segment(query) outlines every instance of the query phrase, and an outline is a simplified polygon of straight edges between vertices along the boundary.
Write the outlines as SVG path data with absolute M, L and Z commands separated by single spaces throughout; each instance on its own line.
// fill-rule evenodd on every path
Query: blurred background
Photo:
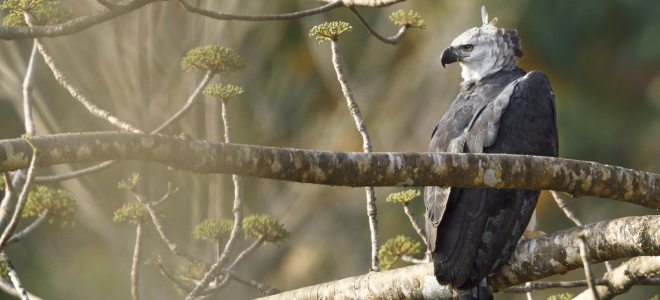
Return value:
M 343 68 L 370 131 L 374 152 L 426 152 L 432 130 L 459 92 L 460 66 L 440 67 L 439 54 L 463 31 L 481 25 L 480 7 L 485 4 L 491 17 L 499 17 L 498 27 L 518 29 L 525 57 L 518 62 L 525 71 L 540 70 L 548 75 L 556 95 L 561 157 L 599 162 L 660 174 L 660 13 L 660 1 L 623 0 L 591 1 L 551 0 L 478 1 L 440 0 L 428 1 L 412 0 L 381 9 L 359 8 L 377 31 L 390 37 L 399 30 L 387 17 L 398 9 L 418 11 L 426 21 L 427 30 L 410 29 L 399 46 L 386 45 L 369 34 L 346 7 L 299 20 L 268 22 L 217 21 L 185 12 L 176 1 L 157 3 L 70 36 L 43 40 L 62 69 L 93 103 L 144 130 L 152 130 L 182 106 L 204 75 L 181 71 L 180 60 L 191 48 L 212 44 L 231 48 L 246 59 L 247 70 L 212 82 L 242 86 L 247 92 L 232 99 L 230 106 L 236 143 L 333 151 L 361 151 L 362 141 L 347 108 L 331 62 L 329 43 L 320 44 L 307 34 L 312 27 L 326 21 L 347 21 L 354 29 L 339 39 Z M 230 176 L 170 172 L 162 165 L 126 161 L 107 171 L 48 186 L 68 190 L 79 203 L 75 227 L 43 226 L 22 242 L 6 248 L 27 290 L 46 299 L 130 299 L 130 273 L 136 226 L 112 221 L 114 211 L 127 202 L 135 201 L 127 191 L 117 189 L 118 182 L 138 171 L 144 178 L 138 188 L 152 199 L 161 198 L 170 182 L 181 190 L 164 205 L 166 230 L 186 251 L 212 261 L 214 247 L 191 236 L 192 229 L 205 218 L 232 218 L 233 187 Z M 266 213 L 281 221 L 292 235 L 280 246 L 264 245 L 238 271 L 284 291 L 366 273 L 370 266 L 370 249 L 364 189 L 308 185 L 245 177 L 245 214 Z M 37 134 L 117 130 L 104 121 L 93 117 L 55 81 L 52 74 L 39 56 L 34 94 Z M 23 133 L 21 86 L 32 45 L 30 40 L 0 41 L 0 139 L 17 138 Z M 189 133 L 195 138 L 218 142 L 223 140 L 220 104 L 209 96 L 165 134 Z M 266 1 L 262 0 L 197 0 L 195 4 L 209 10 L 247 14 L 277 14 L 318 7 L 319 3 L 307 0 Z M 566 200 L 585 223 L 627 216 L 657 214 L 652 210 L 612 200 L 586 197 Z M 401 233 L 419 239 L 399 204 L 385 203 L 386 196 L 397 188 L 377 188 L 380 245 Z M 143 299 L 182 299 L 153 266 L 142 265 L 140 288 Z M 539 231 L 552 232 L 573 226 L 545 191 L 538 204 Z M 144 259 L 160 257 L 171 272 L 186 261 L 171 254 L 151 224 L 146 229 Z M 261 295 L 255 290 L 234 282 L 212 299 L 250 299 Z M 61 0 L 78 18 L 103 8 L 94 1 Z M 660 292 L 660 287 L 634 287 L 623 299 L 647 299 Z M 40 175 L 64 173 L 92 165 L 80 164 L 39 170 Z M 577 294 L 583 289 L 535 291 L 536 300 L 567 291 Z M 546 280 L 578 280 L 584 277 L 582 269 Z M 423 218 L 423 202 L 420 197 L 411 204 L 419 218 Z M 496 299 L 526 299 L 524 295 L 496 294 Z M 605 271 L 602 264 L 596 266 L 597 278 Z M 252 242 L 241 239 L 240 251 Z M 1 292 L 0 299 L 14 299 Z

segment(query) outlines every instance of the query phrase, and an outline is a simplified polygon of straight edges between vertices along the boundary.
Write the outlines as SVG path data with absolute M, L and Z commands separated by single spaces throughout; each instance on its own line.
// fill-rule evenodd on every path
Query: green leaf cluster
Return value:
M 412 257 L 418 255 L 421 251 L 421 244 L 409 237 L 402 235 L 400 235 L 395 238 L 390 239 L 381 247 L 379 251 L 380 267 L 383 270 L 389 270 L 395 263 L 399 261 L 402 255 L 406 255 Z
M 330 40 L 337 40 L 338 36 L 347 31 L 349 32 L 352 31 L 352 26 L 348 23 L 340 21 L 336 21 L 332 22 L 327 22 L 313 27 L 310 31 L 309 36 L 312 37 L 316 36 L 316 40 L 318 40 L 319 44 L 325 41 Z
M 408 26 L 406 27 L 425 29 L 426 25 L 420 15 L 412 10 L 407 14 L 402 10 L 398 10 L 390 15 L 390 20 L 392 20 L 396 25 L 401 26 Z
M 139 173 L 135 172 L 132 175 L 132 177 L 128 178 L 128 184 L 127 182 L 123 180 L 119 182 L 118 187 L 119 189 L 123 189 L 134 190 L 138 182 L 142 180 L 142 178 Z M 171 188 L 169 182 L 168 184 L 168 193 L 170 189 Z
M 6 280 L 11 282 L 11 279 L 9 275 L 10 270 L 9 269 L 8 262 L 3 258 L 1 259 L 0 260 L 0 277 L 4 278 Z
M 5 186 L 5 176 L 2 174 L 0 174 L 0 190 L 4 190 Z
M 206 240 L 210 242 L 218 242 L 230 236 L 234 224 L 234 220 L 221 220 L 207 219 L 195 227 L 193 234 L 194 237 L 199 240 Z
M 8 0 L 1 6 L 5 9 L 11 9 L 10 13 L 6 15 L 3 21 L 3 26 L 14 27 L 28 27 L 23 12 L 29 10 L 35 21 L 36 25 L 41 26 L 59 24 L 64 23 L 73 19 L 74 15 L 68 8 L 58 1 L 20 0 Z
M 573 299 L 574 295 L 569 293 L 563 293 L 565 294 L 560 294 L 551 296 L 546 300 L 569 300 Z
M 660 295 L 655 295 L 655 296 L 647 300 L 660 300 Z
M 191 286 L 197 281 L 201 280 L 204 275 L 209 270 L 205 266 L 192 263 L 188 263 L 179 267 L 175 272 L 175 276 L 186 285 Z M 180 294 L 185 294 L 186 292 L 182 290 L 175 284 L 174 285 L 175 290 Z
M 75 224 L 74 215 L 77 209 L 77 202 L 72 198 L 68 192 L 58 189 L 51 189 L 47 187 L 35 185 L 31 187 L 27 202 L 22 215 L 24 217 L 38 216 L 43 214 L 46 210 L 48 213 L 49 223 L 51 224 L 56 221 L 60 221 L 62 226 L 69 224 Z
M 227 85 L 223 86 L 220 84 L 216 84 L 207 87 L 203 93 L 207 95 L 215 97 L 223 101 L 226 101 L 235 96 L 244 93 L 243 88 L 231 85 Z
M 116 222 L 123 222 L 127 221 L 132 224 L 136 224 L 138 223 L 145 224 L 145 222 L 149 220 L 150 216 L 149 212 L 144 204 L 139 202 L 125 203 L 121 208 L 115 211 L 113 220 Z M 165 216 L 162 213 L 161 216 Z
M 200 47 L 190 50 L 182 60 L 181 64 L 183 69 L 188 72 L 192 72 L 201 69 L 207 70 L 217 75 L 224 76 L 232 72 L 239 72 L 245 70 L 245 63 L 242 57 L 237 54 L 233 49 L 225 48 L 215 45 L 210 45 L 208 46 Z
M 266 215 L 256 214 L 248 217 L 243 220 L 243 230 L 246 237 L 263 238 L 265 242 L 269 242 L 276 243 L 289 237 L 290 233 L 280 222 Z
M 392 193 L 387 197 L 386 201 L 389 202 L 396 202 L 404 204 L 409 202 L 422 194 L 421 193 L 420 191 L 415 189 L 411 189 L 406 191 L 396 193 Z

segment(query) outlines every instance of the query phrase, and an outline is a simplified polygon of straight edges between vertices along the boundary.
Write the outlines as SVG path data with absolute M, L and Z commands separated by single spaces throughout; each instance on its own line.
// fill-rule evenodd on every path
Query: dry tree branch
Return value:
M 518 246 L 505 266 L 499 271 L 491 276 L 494 288 L 499 290 L 583 267 L 577 243 L 579 233 L 584 232 L 591 236 L 587 243 L 592 255 L 592 263 L 598 263 L 608 260 L 645 255 L 660 255 L 660 232 L 656 231 L 660 223 L 660 216 L 645 216 L 643 217 L 629 217 L 589 224 L 549 234 L 523 242 Z M 446 287 L 438 284 L 434 276 L 432 262 L 386 271 L 376 272 L 285 292 L 274 296 L 260 299 L 295 299 L 300 300 L 315 299 L 314 295 L 326 295 L 325 299 L 343 299 L 342 295 L 357 295 L 361 299 L 452 299 L 452 292 Z M 649 274 L 648 270 L 660 270 L 660 259 L 656 258 L 652 262 L 646 261 L 642 264 L 636 258 L 624 264 L 629 268 L 644 265 L 651 266 L 626 270 L 634 274 Z M 625 274 L 624 270 L 619 272 L 620 276 Z
M 28 300 L 30 299 L 29 295 L 25 289 L 24 288 L 19 278 L 13 265 L 3 250 L 0 255 L 1 255 L 3 260 L 7 263 L 7 267 L 9 271 L 9 275 L 17 293 L 19 294 L 21 299 L 24 300 Z
M 578 196 L 595 196 L 623 201 L 654 209 L 660 209 L 660 175 L 591 162 L 540 156 L 455 153 L 360 153 L 330 152 L 233 144 L 215 143 L 187 138 L 157 135 L 108 132 L 98 133 L 61 134 L 31 138 L 32 143 L 40 149 L 38 167 L 78 162 L 89 162 L 125 159 L 154 162 L 168 165 L 175 169 L 204 174 L 234 174 L 296 182 L 340 186 L 360 187 L 371 186 L 424 186 L 441 185 L 461 187 L 554 190 L 566 192 Z M 27 168 L 33 150 L 25 140 L 21 139 L 0 140 L 0 173 Z
M 39 176 L 35 178 L 35 183 L 49 183 L 63 181 L 98 172 L 105 170 L 114 165 L 120 162 L 118 161 L 107 161 L 97 165 L 72 172 L 71 173 L 47 176 Z
M 238 264 L 244 260 L 255 251 L 259 247 L 264 244 L 264 238 L 260 237 L 251 245 L 239 254 L 238 256 L 230 266 L 225 269 L 227 271 L 232 271 Z M 229 282 L 230 276 L 226 276 L 219 284 L 204 291 L 199 294 L 206 295 L 217 292 L 223 289 Z
M 577 216 L 567 205 L 565 201 L 560 193 L 556 191 L 550 191 L 557 204 L 559 208 L 561 208 L 567 217 L 571 220 L 578 226 L 582 226 L 584 224 L 583 223 Z M 608 261 L 604 263 L 608 272 L 612 271 L 613 267 L 611 262 Z
M 315 0 L 322 2 L 343 2 L 344 5 L 348 7 L 356 6 L 375 7 L 373 8 L 389 6 L 393 4 L 406 1 L 407 0 Z
M 197 101 L 197 99 L 201 98 L 202 93 L 210 81 L 214 78 L 214 74 L 210 71 L 205 74 L 203 79 L 193 93 L 186 102 L 182 108 L 178 111 L 170 118 L 150 133 L 154 134 L 160 132 L 184 116 L 187 112 Z
M 34 75 L 36 68 L 36 60 L 38 51 L 38 47 L 36 41 L 35 41 L 32 49 L 28 65 L 22 87 L 23 99 L 24 121 L 25 129 L 26 133 L 30 136 L 36 136 L 36 128 L 33 120 L 32 113 L 32 105 L 31 94 L 34 87 Z
M 367 127 L 364 121 L 359 107 L 353 96 L 353 94 L 343 73 L 343 67 L 340 60 L 337 39 L 331 39 L 332 60 L 343 94 L 346 99 L 350 113 L 354 120 L 357 128 L 363 139 L 363 151 L 366 153 L 372 153 L 372 146 Z M 376 272 L 380 270 L 379 265 L 379 258 L 378 254 L 379 250 L 378 239 L 376 195 L 373 187 L 366 187 L 367 205 L 367 212 L 369 219 L 369 225 L 371 234 L 372 266 L 371 270 Z
M 233 202 L 234 224 L 230 236 L 220 257 L 203 277 L 201 281 L 186 298 L 188 300 L 192 300 L 208 286 L 219 274 L 219 270 L 223 268 L 228 261 L 238 238 L 242 231 L 243 217 L 242 203 L 243 199 L 243 187 L 242 178 L 238 175 L 232 173 L 232 177 L 234 185 L 234 204 Z M 229 99 L 221 99 L 222 115 L 224 126 L 224 135 L 226 143 L 230 143 L 233 141 L 230 117 L 228 107 Z
M 0 289 L 1 289 L 5 292 L 13 296 L 20 298 L 21 296 L 16 290 L 13 284 L 5 279 L 1 277 L 0 278 Z M 29 292 L 27 292 L 28 295 L 31 300 L 43 300 L 43 299 Z
M 273 295 L 281 293 L 281 291 L 277 289 L 244 276 L 239 274 L 232 270 L 223 269 L 221 272 L 235 280 L 248 286 L 253 287 L 265 295 Z
M 168 271 L 166 270 L 162 264 L 162 263 L 158 262 L 157 263 L 153 263 L 151 264 L 155 266 L 160 270 L 161 274 L 173 283 L 179 288 L 184 291 L 189 292 L 193 291 L 192 290 L 188 285 L 179 280 Z
M 401 27 L 396 35 L 388 38 L 384 37 L 374 30 L 367 21 L 363 17 L 355 7 L 350 6 L 349 8 L 356 16 L 363 25 L 368 31 L 371 34 L 377 38 L 385 43 L 389 44 L 394 45 L 398 44 L 402 39 L 406 32 L 407 32 L 408 26 L 405 25 Z
M 605 274 L 604 279 L 608 282 L 607 286 L 601 286 L 595 287 L 601 300 L 609 300 L 616 296 L 627 292 L 633 285 L 640 284 L 659 283 L 658 279 L 648 279 L 646 278 L 660 273 L 660 257 L 656 256 L 651 257 L 646 256 L 642 257 L 635 257 L 624 263 L 612 271 Z M 591 291 L 587 290 L 574 298 L 576 300 L 589 300 L 594 299 Z
M 131 274 L 131 290 L 134 300 L 140 300 L 139 287 L 138 283 L 139 281 L 139 269 L 141 260 L 142 252 L 142 243 L 144 231 L 143 223 L 137 221 L 136 238 L 133 259 Z
M 335 1 L 329 4 L 317 8 L 299 12 L 277 15 L 250 15 L 228 14 L 201 9 L 194 6 L 185 0 L 178 0 L 187 11 L 215 19 L 222 20 L 231 20 L 254 21 L 262 21 L 285 20 L 295 19 L 321 13 L 340 7 L 345 5 L 340 1 Z
M 48 215 L 48 211 L 45 211 L 34 221 L 29 225 L 19 232 L 13 235 L 5 244 L 5 246 L 6 246 L 19 241 L 23 238 L 30 233 L 45 221 Z
M 104 6 L 110 10 L 114 11 L 118 11 L 124 9 L 128 6 L 124 5 L 119 5 L 111 2 L 107 0 L 96 0 L 98 3 Z
M 122 9 L 117 10 L 103 9 L 93 14 L 75 19 L 65 23 L 61 24 L 45 26 L 23 27 L 10 27 L 0 26 L 0 39 L 7 40 L 32 38 L 47 37 L 53 37 L 69 35 L 76 33 L 101 23 L 111 20 L 127 13 L 138 9 L 152 3 L 163 0 L 127 0 L 118 4 Z
M 404 210 L 405 213 L 409 218 L 414 228 L 420 236 L 423 239 L 424 243 L 428 245 L 426 238 L 426 235 L 424 227 L 422 226 L 420 221 L 418 220 L 413 211 L 410 207 L 408 202 L 404 202 L 406 203 L 402 203 Z
M 505 288 L 498 291 L 504 293 L 526 293 L 530 292 L 534 290 L 540 290 L 552 288 L 565 288 L 584 287 L 588 287 L 588 283 L 587 280 L 581 280 L 577 281 L 571 281 L 549 282 L 527 282 L 525 286 L 516 286 Z M 634 285 L 643 285 L 656 286 L 660 285 L 660 278 L 647 278 L 638 282 Z M 605 279 L 595 279 L 595 286 L 606 286 L 610 285 L 609 280 Z
M 0 221 L 0 224 L 6 224 L 6 219 L 11 218 L 6 227 L 0 229 L 3 233 L 0 237 L 0 251 L 5 247 L 7 242 L 13 234 L 16 227 L 22 215 L 23 210 L 26 206 L 31 185 L 35 176 L 35 169 L 37 161 L 38 161 L 37 148 L 34 148 L 32 157 L 25 182 L 22 189 L 12 215 L 8 213 L 3 215 L 3 220 Z
M 582 260 L 584 266 L 585 272 L 585 276 L 588 284 L 589 290 L 591 290 L 593 296 L 595 300 L 601 300 L 596 289 L 595 280 L 591 267 L 591 258 L 589 254 L 589 251 L 586 245 L 586 239 L 585 235 L 582 231 L 578 236 L 580 256 Z

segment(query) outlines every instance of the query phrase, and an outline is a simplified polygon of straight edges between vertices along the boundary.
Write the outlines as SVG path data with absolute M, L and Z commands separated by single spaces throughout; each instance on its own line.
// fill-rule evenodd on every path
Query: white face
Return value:
M 498 30 L 492 26 L 486 26 L 486 28 L 473 28 L 460 35 L 452 42 L 451 46 L 459 57 L 459 63 L 462 68 L 462 76 L 464 80 L 479 80 L 484 77 L 498 71 L 502 68 L 501 64 L 502 52 L 497 42 L 498 40 L 495 33 Z

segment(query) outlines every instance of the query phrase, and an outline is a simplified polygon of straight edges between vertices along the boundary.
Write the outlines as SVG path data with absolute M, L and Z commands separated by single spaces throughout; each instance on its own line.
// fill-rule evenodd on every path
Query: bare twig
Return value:
M 62 181 L 75 178 L 82 176 L 102 171 L 109 168 L 114 165 L 120 161 L 107 161 L 97 165 L 79 170 L 70 173 L 57 175 L 47 176 L 39 176 L 35 178 L 35 183 L 49 183 Z
M 48 211 L 45 211 L 32 223 L 26 227 L 21 231 L 15 234 L 6 242 L 5 246 L 6 246 L 19 241 L 34 230 L 35 229 L 46 219 L 48 215 Z
M 181 289 L 187 292 L 193 291 L 192 290 L 192 288 L 187 285 L 179 280 L 175 277 L 168 271 L 166 270 L 162 264 L 163 263 L 157 262 L 159 263 L 151 263 L 155 266 L 160 270 L 161 274 Z
M 139 300 L 140 296 L 138 287 L 139 277 L 139 270 L 141 259 L 142 252 L 141 247 L 142 249 L 143 229 L 144 231 L 143 224 L 140 222 L 137 223 L 136 238 L 135 247 L 134 251 L 132 268 L 131 275 L 131 291 L 134 299 Z
M 1 277 L 0 278 L 0 289 L 1 289 L 5 292 L 13 296 L 20 298 L 21 296 L 16 290 L 13 284 L 5 279 Z M 30 299 L 33 300 L 43 300 L 43 299 L 29 292 L 27 292 Z
M 556 191 L 550 191 L 558 206 L 558 207 L 562 209 L 567 217 L 571 220 L 578 226 L 582 226 L 584 224 L 583 223 L 577 216 L 567 205 L 564 199 L 560 193 Z M 613 268 L 612 263 L 608 261 L 609 262 L 605 262 L 605 265 L 608 272 L 610 272 Z
M 426 235 L 424 227 L 422 226 L 420 222 L 416 217 L 413 211 L 407 202 L 402 203 L 405 210 L 404 211 L 409 218 L 413 226 L 417 232 L 423 240 L 425 244 L 428 244 L 426 239 Z
M 584 265 L 585 270 L 585 274 L 589 288 L 593 293 L 593 297 L 597 300 L 601 300 L 596 289 L 595 280 L 591 267 L 591 259 L 588 248 L 587 248 L 585 235 L 582 231 L 578 236 L 579 240 L 580 255 Z
M 0 39 L 8 40 L 19 39 L 45 37 L 54 37 L 68 35 L 76 33 L 98 24 L 108 21 L 127 13 L 138 9 L 154 2 L 163 1 L 161 0 L 126 0 L 117 5 L 123 7 L 123 9 L 115 10 L 104 9 L 93 14 L 78 18 L 62 24 L 46 26 L 24 27 L 0 27 Z
M 258 239 L 254 243 L 243 251 L 239 255 L 231 265 L 227 268 L 222 270 L 230 271 L 233 270 L 236 266 L 250 255 L 259 247 L 264 244 L 264 238 L 262 237 Z M 223 289 L 229 282 L 230 277 L 225 275 L 221 282 L 217 285 L 204 291 L 199 294 L 206 295 L 214 293 L 219 291 Z
M 228 14 L 200 9 L 192 5 L 185 0 L 178 0 L 187 11 L 220 20 L 231 20 L 254 21 L 288 20 L 293 19 L 300 18 L 329 11 L 336 8 L 344 6 L 344 4 L 340 1 L 333 2 L 318 8 L 299 12 L 279 15 L 250 15 Z
M 212 79 L 213 79 L 214 75 L 211 71 L 207 72 L 207 73 L 194 92 L 188 99 L 182 108 L 178 111 L 169 119 L 152 131 L 152 134 L 160 132 L 170 125 L 178 120 L 195 104 L 205 88 Z
M 363 151 L 366 153 L 372 153 L 372 147 L 370 137 L 365 123 L 362 117 L 360 109 L 357 103 L 353 97 L 353 94 L 343 73 L 343 67 L 341 63 L 339 55 L 338 44 L 336 40 L 332 38 L 331 42 L 332 56 L 332 61 L 340 84 L 348 105 L 349 110 L 363 139 Z M 378 242 L 376 195 L 373 187 L 366 187 L 367 203 L 367 212 L 369 219 L 369 223 L 371 235 L 371 241 L 372 251 L 371 255 L 372 261 L 372 271 L 379 271 Z
M 222 269 L 229 259 L 236 241 L 242 230 L 243 215 L 242 206 L 243 193 L 242 178 L 237 175 L 231 175 L 234 183 L 234 204 L 233 208 L 234 218 L 234 225 L 230 234 L 230 236 L 223 252 L 220 257 L 216 262 L 204 276 L 201 281 L 186 298 L 188 300 L 192 300 L 208 286 L 210 282 L 218 276 L 218 272 Z M 229 99 L 224 99 L 221 101 L 222 105 L 222 114 L 224 125 L 226 143 L 233 143 L 230 118 L 228 108 Z
M 235 280 L 249 286 L 253 287 L 265 295 L 273 295 L 281 293 L 281 291 L 277 289 L 249 278 L 241 275 L 232 270 L 223 269 L 221 272 Z
M 8 270 L 9 270 L 9 275 L 14 286 L 19 295 L 22 300 L 29 300 L 30 298 L 27 292 L 24 288 L 18 276 L 14 267 L 8 257 L 3 250 L 1 253 L 2 259 L 6 261 Z
M 24 121 L 26 133 L 32 136 L 36 136 L 36 130 L 33 119 L 32 114 L 32 108 L 31 93 L 33 89 L 34 85 L 34 75 L 36 68 L 36 60 L 38 49 L 36 42 L 34 42 L 29 61 L 25 77 L 23 83 L 23 99 Z
M 33 180 L 35 176 L 35 167 L 38 160 L 37 155 L 37 148 L 33 148 L 33 152 L 31 161 L 30 166 L 27 173 L 27 177 L 25 183 L 21 192 L 18 198 L 18 202 L 17 203 L 10 221 L 6 228 L 2 228 L 3 232 L 1 237 L 0 235 L 0 250 L 4 249 L 4 247 L 12 235 L 21 217 L 24 208 L 27 202 L 28 196 Z
M 377 38 L 385 43 L 393 45 L 399 44 L 408 29 L 408 25 L 401 26 L 401 27 L 396 35 L 388 38 L 384 37 L 374 30 L 366 20 L 359 12 L 355 7 L 349 5 L 349 8 L 356 16 L 363 25 L 368 31 L 371 34 Z
M 48 52 L 42 43 L 40 39 L 34 39 L 35 42 L 46 63 L 50 68 L 58 82 L 69 91 L 71 95 L 84 105 L 93 116 L 106 120 L 116 127 L 128 132 L 143 132 L 132 125 L 122 121 L 105 110 L 99 108 L 88 100 L 86 96 L 77 88 L 72 84 L 68 78 L 57 66 L 52 56 Z M 33 17 L 27 12 L 24 13 L 26 22 L 30 27 L 34 27 L 35 23 Z
M 204 266 L 209 267 L 210 265 L 209 263 L 201 260 L 189 254 L 183 250 L 177 244 L 172 241 L 166 233 L 162 221 L 155 208 L 153 203 L 149 202 L 144 195 L 135 190 L 135 188 L 130 190 L 138 200 L 140 202 L 144 204 L 147 209 L 156 228 L 160 235 L 162 240 L 166 243 L 169 249 L 175 254 L 193 263 Z

